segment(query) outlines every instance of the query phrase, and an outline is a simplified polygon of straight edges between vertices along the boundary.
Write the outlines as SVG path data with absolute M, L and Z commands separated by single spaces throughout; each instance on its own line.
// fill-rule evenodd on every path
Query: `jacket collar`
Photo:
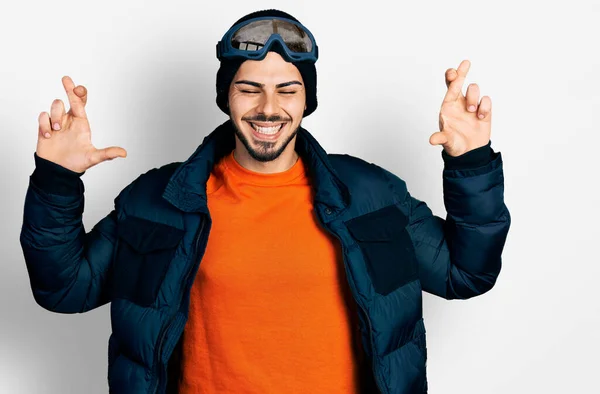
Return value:
M 204 138 L 203 142 L 189 158 L 178 167 L 170 178 L 162 196 L 173 205 L 184 212 L 203 212 L 208 213 L 206 190 L 206 184 L 215 163 L 228 154 L 235 148 L 235 136 L 231 120 L 227 120 Z M 321 216 L 324 221 L 329 221 L 339 215 L 349 204 L 350 198 L 349 189 L 339 178 L 328 159 L 327 154 L 310 133 L 300 126 L 296 138 L 296 151 L 306 163 L 314 192 L 314 204 L 319 211 L 323 211 L 328 214 Z

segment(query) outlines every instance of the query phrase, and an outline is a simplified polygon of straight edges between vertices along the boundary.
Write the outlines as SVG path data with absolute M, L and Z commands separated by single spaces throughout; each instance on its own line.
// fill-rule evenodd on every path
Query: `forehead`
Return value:
M 241 64 L 234 78 L 234 81 L 238 79 L 246 79 L 265 84 L 276 84 L 293 80 L 298 80 L 302 82 L 302 78 L 298 68 L 291 63 L 286 61 L 277 53 L 272 51 L 267 53 L 266 57 L 259 61 L 251 60 L 247 60 Z

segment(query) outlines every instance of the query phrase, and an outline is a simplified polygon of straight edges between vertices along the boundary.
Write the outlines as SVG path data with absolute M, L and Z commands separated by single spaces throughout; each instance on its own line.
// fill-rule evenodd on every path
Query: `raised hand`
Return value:
M 39 157 L 46 159 L 76 172 L 82 172 L 101 162 L 119 157 L 127 157 L 127 152 L 122 148 L 114 146 L 102 149 L 96 149 L 91 142 L 91 132 L 85 109 L 87 98 L 87 89 L 81 85 L 76 87 L 70 77 L 64 75 L 62 82 L 68 97 L 71 109 L 66 114 L 63 102 L 58 99 L 54 100 L 51 106 L 50 114 L 43 112 L 39 115 L 39 120 L 38 138 L 36 152 Z
M 479 88 L 477 84 L 470 84 L 467 89 L 466 98 L 462 93 L 462 87 L 471 63 L 467 60 L 463 60 L 457 70 L 448 69 L 445 76 L 448 89 L 443 101 L 439 115 L 439 131 L 431 135 L 429 142 L 433 145 L 442 145 L 445 151 L 451 156 L 458 156 L 472 150 L 485 145 L 489 142 L 491 134 L 491 100 L 489 96 L 483 96 L 479 104 Z

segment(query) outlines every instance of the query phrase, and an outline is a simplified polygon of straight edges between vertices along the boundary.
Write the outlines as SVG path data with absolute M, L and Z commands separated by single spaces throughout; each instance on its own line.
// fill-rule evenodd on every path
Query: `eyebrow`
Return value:
M 236 86 L 238 84 L 245 84 L 253 86 L 259 88 L 263 88 L 264 86 L 265 85 L 257 82 L 246 80 L 235 81 Z M 280 88 L 285 87 L 292 85 L 298 85 L 302 86 L 302 83 L 296 80 L 292 80 L 294 81 L 290 81 L 282 83 L 276 85 L 276 88 Z

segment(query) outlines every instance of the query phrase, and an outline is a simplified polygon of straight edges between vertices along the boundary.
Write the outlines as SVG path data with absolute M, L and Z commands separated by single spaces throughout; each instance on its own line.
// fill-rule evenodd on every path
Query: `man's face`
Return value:
M 246 60 L 239 68 L 232 81 L 228 95 L 230 115 L 236 130 L 236 136 L 246 149 L 252 158 L 261 162 L 268 162 L 276 159 L 285 151 L 291 154 L 294 150 L 294 144 L 290 144 L 295 138 L 299 126 L 306 106 L 306 94 L 301 75 L 298 69 L 292 63 L 286 62 L 277 52 L 268 52 L 266 57 L 262 61 Z

